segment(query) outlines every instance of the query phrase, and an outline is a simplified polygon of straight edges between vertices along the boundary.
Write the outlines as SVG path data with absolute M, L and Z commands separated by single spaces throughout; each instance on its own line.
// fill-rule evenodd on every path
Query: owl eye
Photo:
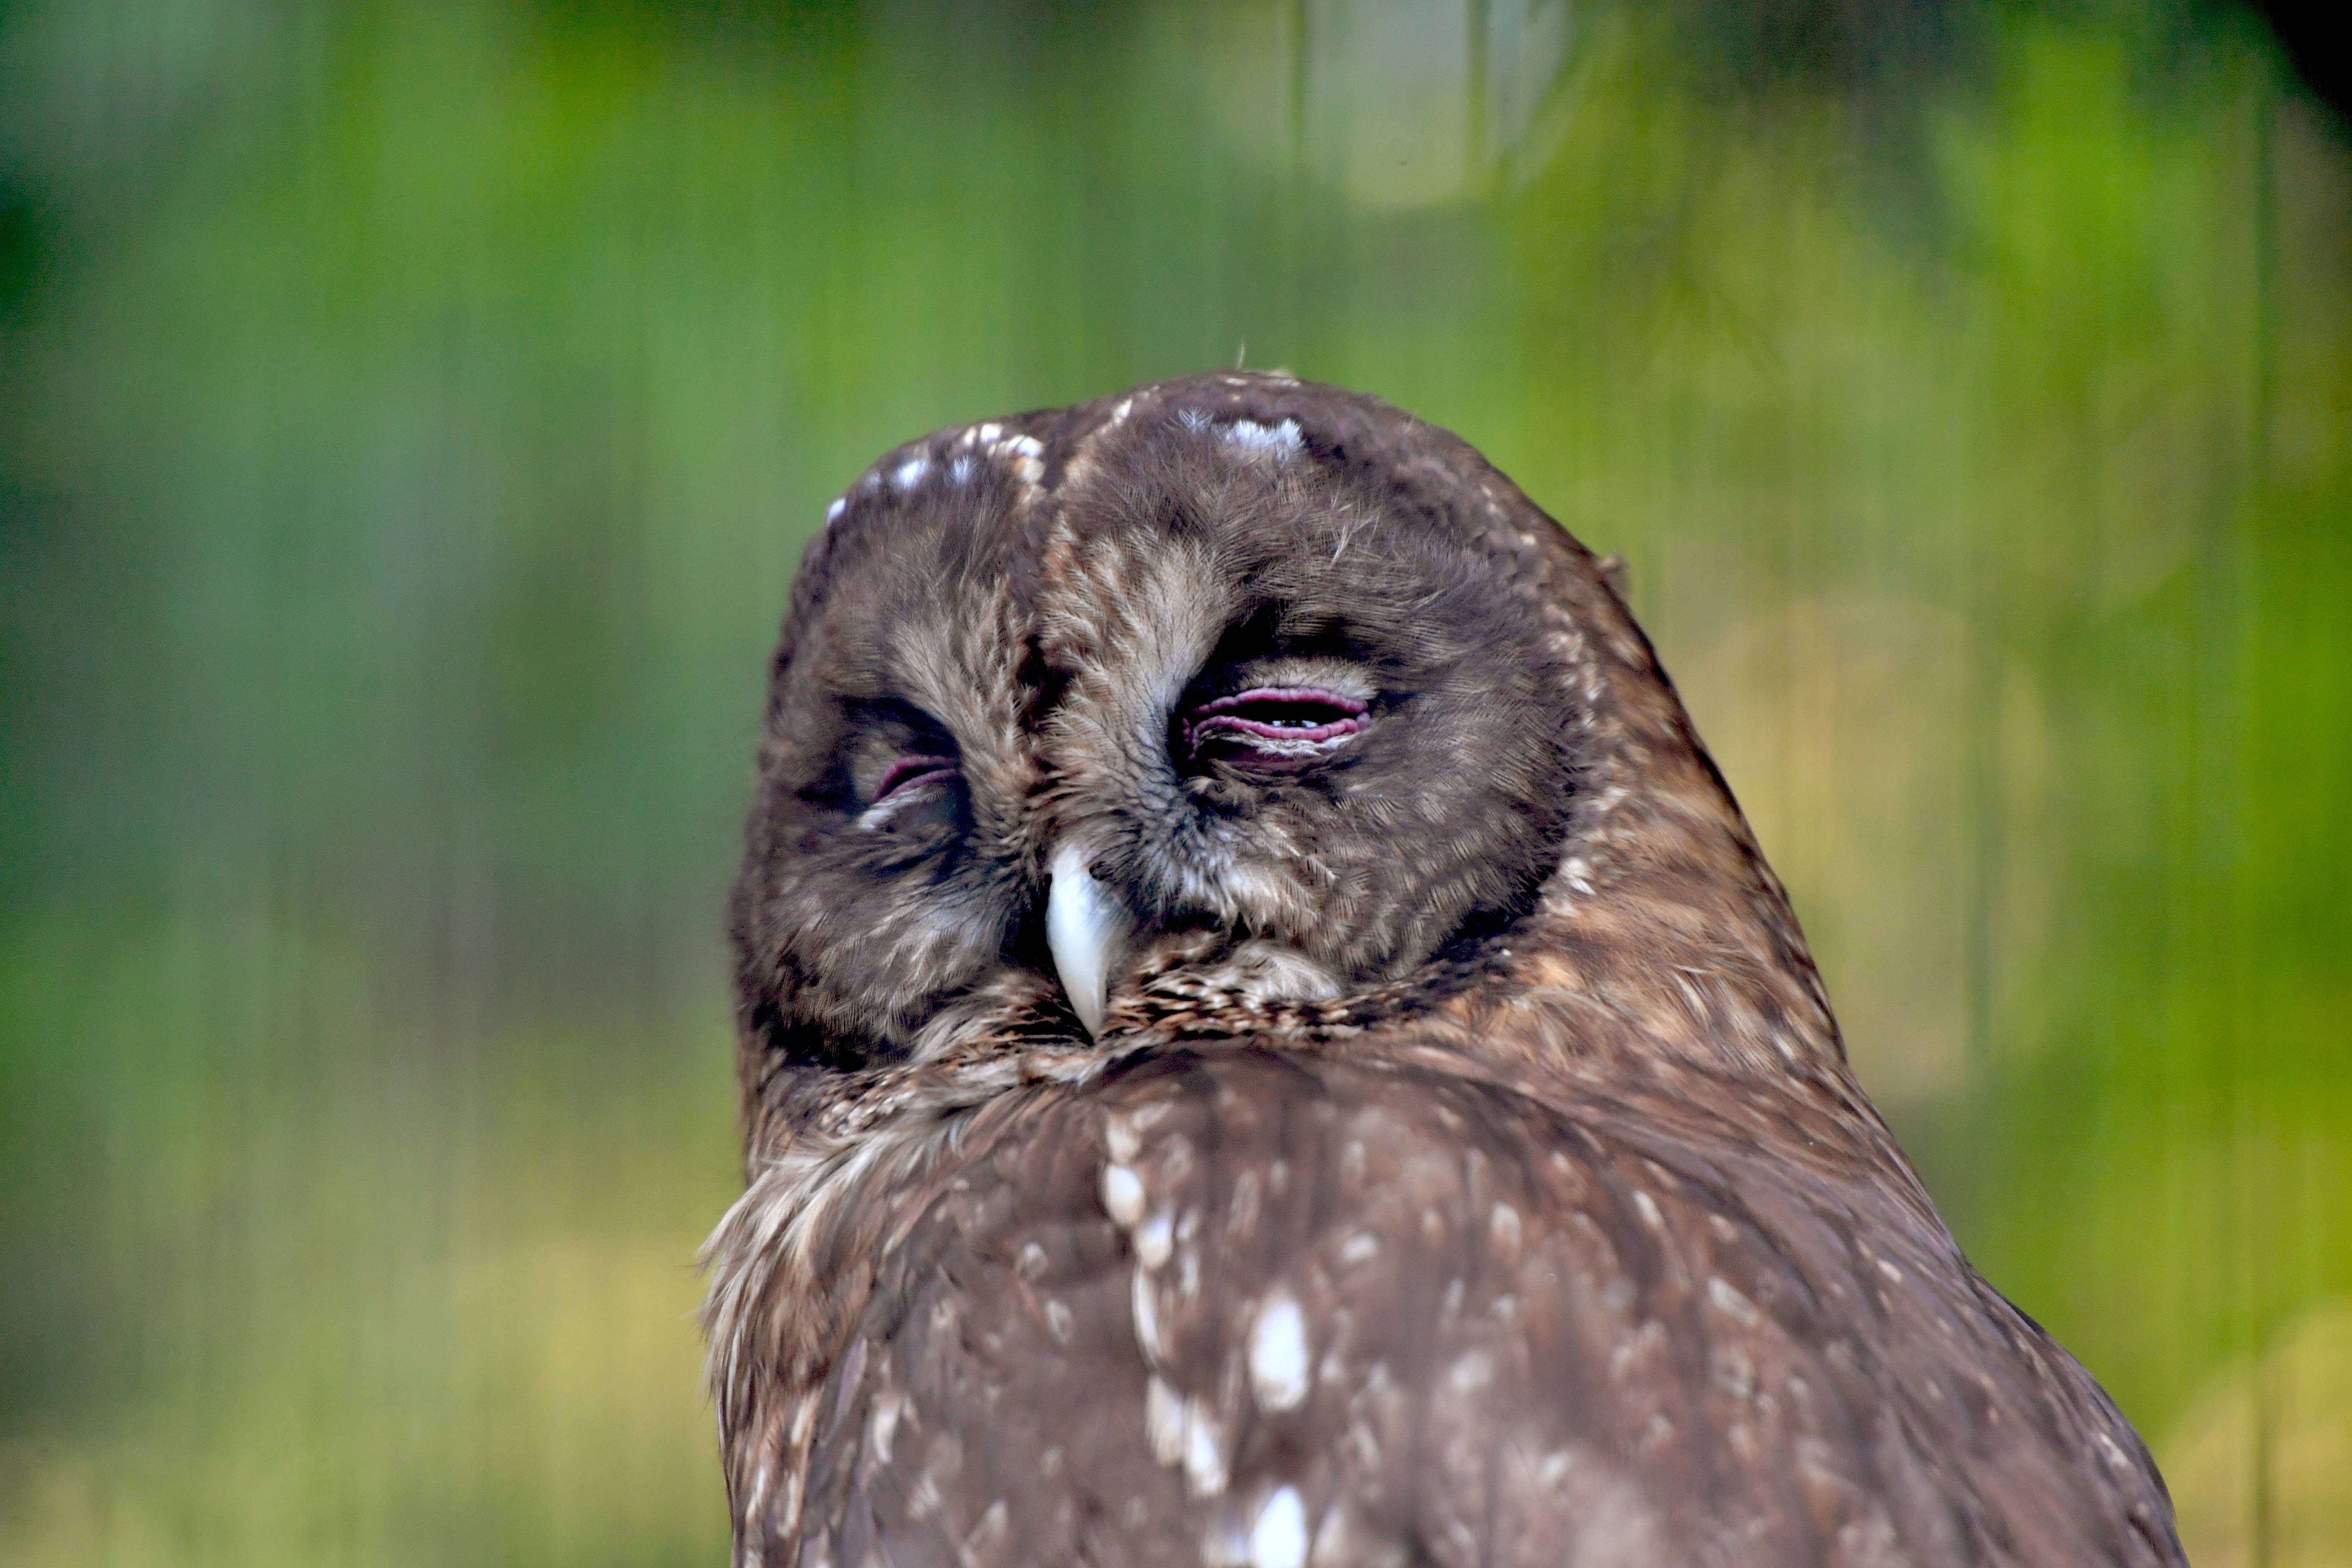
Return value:
M 958 774 L 958 764 L 954 757 L 932 754 L 908 754 L 896 759 L 885 771 L 877 785 L 874 801 L 876 805 L 911 795 L 930 785 L 953 780 Z
M 1261 687 L 1204 701 L 1185 713 L 1181 726 L 1184 750 L 1196 760 L 1225 762 L 1258 773 L 1288 773 L 1307 767 L 1332 753 L 1368 725 L 1368 706 L 1360 700 L 1321 687 Z

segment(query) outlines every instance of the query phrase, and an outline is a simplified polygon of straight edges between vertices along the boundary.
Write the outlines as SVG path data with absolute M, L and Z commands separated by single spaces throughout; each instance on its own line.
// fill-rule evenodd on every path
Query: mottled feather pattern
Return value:
M 2167 1519 L 2144 1489 L 2147 1457 L 2080 1372 L 1970 1272 L 1916 1191 L 1882 1179 L 1883 1135 L 1856 1136 L 1843 1106 L 1802 1096 L 1694 1097 L 1692 1084 L 1590 1086 L 1538 1096 L 1454 1071 L 1439 1052 L 1412 1062 L 1233 1047 L 1136 1054 L 1086 1088 L 1034 1086 L 977 1111 L 867 1256 L 883 1259 L 814 1422 L 795 1443 L 780 1426 L 761 1460 L 807 1483 L 824 1510 L 797 1521 L 802 1562 L 860 1563 L 885 1539 L 893 1563 L 950 1562 L 998 1509 L 1009 1531 L 999 1561 L 1215 1562 L 1286 1486 L 1300 1497 L 1319 1562 L 2166 1562 Z M 1278 1303 L 1299 1316 L 1306 1392 L 1252 1372 L 1253 1329 Z M 1153 1407 L 1176 1412 L 1177 1438 L 1154 1451 Z M 1794 1167 L 1774 1152 L 1791 1142 L 1814 1153 Z M 1999 1518 L 1969 1502 L 2000 1495 Z
M 713 1382 L 740 1563 L 1705 1564 L 2179 1563 L 2168 1505 L 2147 1450 L 2084 1371 L 1973 1272 L 1845 1063 L 1833 1016 L 1784 894 L 1602 566 L 1459 439 L 1370 399 L 1272 375 L 1229 373 L 939 433 L 891 454 L 844 494 L 803 565 L 780 647 L 735 911 L 749 1185 L 709 1247 Z M 1379 693 L 1329 766 L 1270 780 L 1183 755 L 1183 706 L 1255 682 L 1287 690 L 1328 669 Z M 1082 1028 L 1045 950 L 1039 912 L 1056 854 L 1074 845 L 1133 919 L 1096 1038 Z M 866 798 L 889 752 L 954 747 L 956 784 L 902 809 Z

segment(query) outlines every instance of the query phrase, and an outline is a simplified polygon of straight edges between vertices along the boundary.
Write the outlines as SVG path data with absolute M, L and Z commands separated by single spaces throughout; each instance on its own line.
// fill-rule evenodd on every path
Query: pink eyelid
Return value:
M 1340 739 L 1363 730 L 1368 705 L 1362 701 L 1322 688 L 1292 687 L 1255 689 L 1210 700 L 1192 710 L 1184 725 L 1188 745 L 1196 745 L 1204 736 L 1221 732 L 1236 733 L 1261 739 L 1313 743 Z M 1343 716 L 1327 723 L 1307 727 L 1277 725 L 1246 717 L 1245 709 L 1280 703 L 1310 704 L 1337 710 Z
M 883 774 L 876 793 L 875 805 L 898 794 L 955 776 L 958 771 L 955 758 L 931 755 L 908 755 L 895 760 Z

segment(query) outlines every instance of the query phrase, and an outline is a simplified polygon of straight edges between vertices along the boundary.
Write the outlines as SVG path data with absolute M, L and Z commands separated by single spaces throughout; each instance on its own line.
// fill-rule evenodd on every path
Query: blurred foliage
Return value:
M 2184 1544 L 2196 1568 L 2255 1568 L 2263 1562 L 2310 1564 L 2352 1563 L 2352 1303 L 2338 1302 L 2298 1319 L 2260 1361 L 2220 1380 L 2185 1415 L 2166 1456 L 2166 1472 L 2184 1529 Z M 2248 1526 L 2260 1514 L 2260 1531 Z
M 2172 1467 L 2201 1562 L 2341 1563 L 2343 1299 L 2352 1294 L 2352 148 L 2249 16 L 2220 5 L 1678 4 L 695 5 L 48 0 L 0 18 L 0 1546 L 10 1564 L 679 1561 L 724 1552 L 723 1507 L 696 1376 L 691 1253 L 735 1181 L 719 919 L 766 652 L 797 552 L 826 500 L 882 448 L 931 426 L 1240 359 L 1373 390 L 1474 439 L 1592 546 L 1629 556 L 1635 599 L 1813 934 L 1854 1056 L 1979 1265 L 2098 1373 Z

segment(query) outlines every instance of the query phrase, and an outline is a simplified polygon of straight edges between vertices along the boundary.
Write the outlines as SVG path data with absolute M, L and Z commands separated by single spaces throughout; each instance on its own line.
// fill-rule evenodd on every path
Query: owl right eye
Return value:
M 1368 725 L 1369 704 L 1350 694 L 1317 686 L 1286 685 L 1254 688 L 1202 702 L 1184 714 L 1180 730 L 1183 746 L 1195 762 L 1218 761 L 1244 773 L 1274 775 L 1299 771 L 1331 756 Z
M 951 756 L 927 753 L 902 755 L 888 765 L 877 784 L 873 805 L 877 805 L 908 796 L 933 785 L 952 782 L 958 775 L 958 761 Z

